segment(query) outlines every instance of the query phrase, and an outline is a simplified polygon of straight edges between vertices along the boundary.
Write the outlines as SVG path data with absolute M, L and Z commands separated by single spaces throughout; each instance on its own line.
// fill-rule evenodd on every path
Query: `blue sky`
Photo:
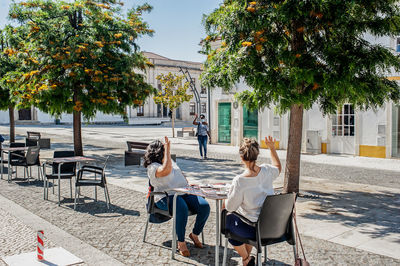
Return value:
M 222 0 L 130 0 L 123 0 L 127 8 L 147 2 L 154 7 L 153 11 L 149 14 L 144 15 L 145 20 L 149 23 L 150 27 L 156 31 L 153 37 L 145 37 L 139 40 L 139 44 L 142 50 L 156 53 L 169 58 L 175 59 L 201 62 L 205 60 L 204 56 L 198 53 L 200 49 L 199 43 L 201 39 L 205 37 L 204 28 L 202 24 L 202 20 L 203 14 L 208 14 L 218 7 Z M 7 22 L 8 7 L 12 0 L 0 0 L 0 26 L 3 27 Z

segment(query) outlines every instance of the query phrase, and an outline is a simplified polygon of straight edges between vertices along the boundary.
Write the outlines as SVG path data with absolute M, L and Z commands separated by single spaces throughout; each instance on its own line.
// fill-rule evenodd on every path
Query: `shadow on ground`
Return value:
M 355 227 L 364 226 L 369 226 L 362 232 L 371 236 L 371 237 L 378 238 L 391 235 L 393 233 L 400 233 L 399 220 L 400 222 L 400 194 L 386 191 L 372 192 L 365 192 L 344 190 L 334 194 L 325 193 L 312 190 L 307 191 L 318 196 L 311 200 L 319 204 L 313 208 L 313 213 L 303 215 L 303 217 L 317 220 L 339 222 L 344 225 Z M 303 198 L 299 201 L 309 201 L 310 199 Z M 400 243 L 400 239 L 396 241 Z

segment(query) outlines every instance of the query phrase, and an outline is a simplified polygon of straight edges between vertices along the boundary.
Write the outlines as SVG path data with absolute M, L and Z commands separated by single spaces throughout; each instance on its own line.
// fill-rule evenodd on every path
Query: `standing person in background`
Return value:
M 196 121 L 199 115 L 195 114 L 195 119 L 194 117 L 193 125 L 197 125 L 197 136 L 199 145 L 200 155 L 203 159 L 207 159 L 207 146 L 208 136 L 211 139 L 209 131 L 208 123 L 206 122 L 205 117 L 202 113 L 200 116 L 200 121 Z

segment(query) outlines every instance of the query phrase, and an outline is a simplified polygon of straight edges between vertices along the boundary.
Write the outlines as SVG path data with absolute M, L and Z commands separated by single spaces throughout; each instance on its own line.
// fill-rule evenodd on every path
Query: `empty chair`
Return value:
M 77 195 L 79 199 L 78 189 L 80 192 L 80 187 L 84 187 L 93 186 L 95 190 L 95 199 L 97 202 L 97 186 L 102 187 L 104 190 L 106 205 L 109 210 L 110 199 L 106 181 L 105 170 L 108 156 L 103 166 L 103 167 L 94 166 L 86 165 L 81 168 L 78 172 L 75 185 L 74 211 L 76 209 Z
M 51 166 L 52 170 L 51 174 L 46 174 L 46 171 L 44 167 L 43 171 L 45 175 L 44 190 L 45 190 L 44 195 L 45 199 L 48 199 L 48 194 L 49 180 L 52 180 L 53 184 L 53 194 L 54 192 L 54 181 L 55 179 L 59 180 L 58 182 L 58 186 L 60 186 L 60 180 L 63 179 L 69 179 L 70 181 L 70 194 L 72 199 L 72 179 L 76 174 L 76 163 L 74 162 L 69 162 L 67 163 L 63 163 L 60 168 L 60 175 L 58 171 L 59 167 L 59 163 L 52 163 Z M 75 155 L 74 151 L 54 151 L 53 159 L 54 158 L 74 157 Z M 59 197 L 60 199 L 60 194 Z
M 12 177 L 13 171 L 13 167 L 15 167 L 15 173 L 17 177 L 17 165 L 20 161 L 23 156 L 24 158 L 25 152 L 26 151 L 11 151 L 13 152 L 9 152 L 9 154 L 8 158 L 11 168 L 10 170 L 9 168 L 11 179 Z M 11 147 L 9 148 L 16 148 L 25 147 L 25 144 L 23 143 L 11 142 L 9 146 Z
M 264 202 L 257 222 L 252 222 L 238 213 L 234 212 L 223 211 L 221 217 L 221 231 L 225 236 L 225 247 L 224 252 L 223 265 L 226 265 L 227 248 L 228 244 L 228 239 L 236 240 L 256 247 L 257 251 L 257 264 L 261 266 L 261 259 L 262 247 L 264 247 L 265 256 L 263 261 L 267 261 L 267 250 L 266 246 L 286 241 L 289 244 L 293 246 L 294 254 L 296 259 L 295 234 L 292 216 L 295 202 L 295 193 L 289 193 L 285 194 L 267 196 Z M 233 215 L 238 217 L 245 223 L 255 228 L 256 234 L 256 239 L 245 239 L 234 234 L 227 229 L 227 215 Z
M 39 156 L 40 148 L 37 146 L 34 147 L 28 147 L 28 148 L 25 155 L 23 151 L 22 152 L 22 156 L 20 153 L 12 152 L 11 157 L 13 158 L 9 161 L 11 165 L 16 167 L 20 166 L 24 167 L 24 177 L 28 177 L 27 178 L 29 182 L 29 178 L 32 178 L 32 174 L 31 167 L 33 166 L 37 166 L 38 168 L 38 179 L 40 179 L 40 161 Z
M 27 146 L 38 146 L 40 138 L 41 138 L 41 134 L 37 132 L 27 132 L 26 145 Z

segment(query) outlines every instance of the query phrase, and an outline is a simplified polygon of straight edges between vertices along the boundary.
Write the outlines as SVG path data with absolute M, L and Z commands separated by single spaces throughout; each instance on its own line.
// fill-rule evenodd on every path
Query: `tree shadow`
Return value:
M 317 220 L 338 222 L 344 225 L 353 227 L 370 226 L 360 232 L 366 234 L 374 238 L 379 238 L 390 235 L 394 233 L 400 233 L 400 194 L 383 190 L 375 192 L 368 192 L 344 190 L 336 193 L 325 193 L 313 190 L 306 191 L 317 196 L 312 198 L 299 198 L 299 202 L 306 202 L 311 200 L 319 204 L 312 208 L 313 212 L 302 215 L 303 217 Z M 400 244 L 400 239 L 396 240 Z
M 113 218 L 123 216 L 140 216 L 140 212 L 135 210 L 125 208 L 109 203 L 109 210 L 105 201 L 97 199 L 97 202 L 92 198 L 85 196 L 81 197 L 77 201 L 76 208 L 76 212 L 89 214 L 99 218 Z M 65 203 L 72 203 L 63 205 L 67 208 L 74 209 L 74 199 L 65 198 L 60 202 Z

